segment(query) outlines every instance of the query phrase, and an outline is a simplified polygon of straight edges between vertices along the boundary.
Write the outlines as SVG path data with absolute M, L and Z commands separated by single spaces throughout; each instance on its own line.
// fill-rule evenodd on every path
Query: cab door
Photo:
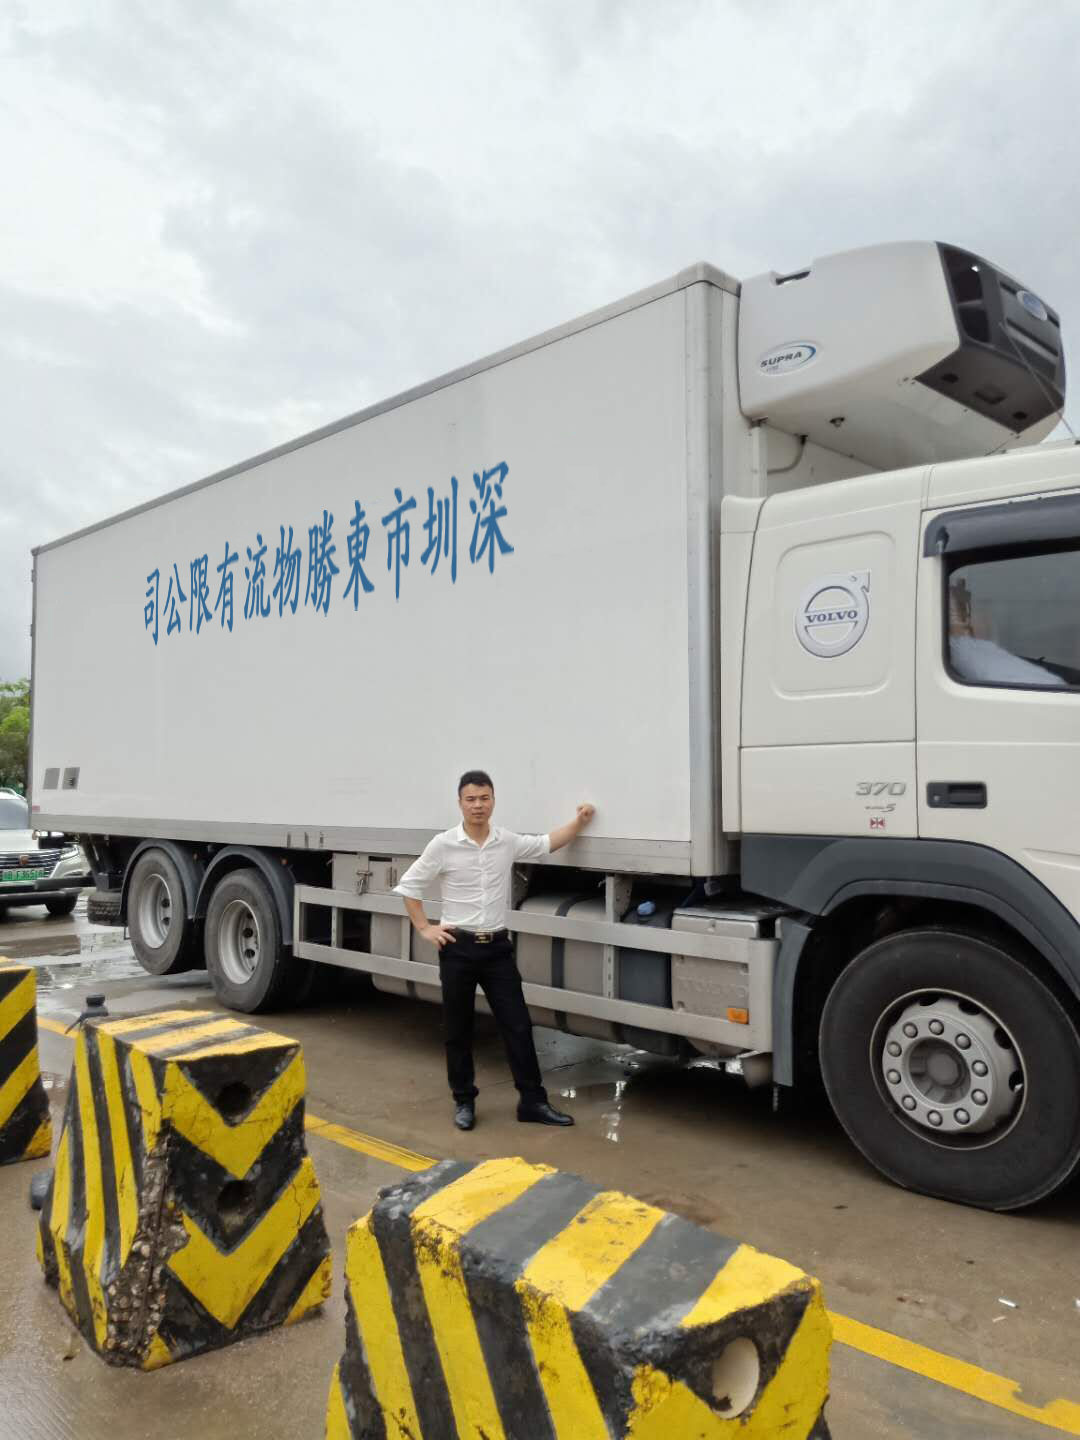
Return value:
M 742 831 L 748 834 L 864 836 L 871 838 L 912 838 L 918 833 L 915 794 L 914 595 L 927 470 L 914 470 L 854 479 L 771 497 L 763 505 L 755 536 L 746 620 L 741 749 Z
M 988 847 L 1016 860 L 1080 918 L 1080 493 L 1075 492 L 927 512 L 919 570 L 917 668 L 917 757 L 920 836 Z

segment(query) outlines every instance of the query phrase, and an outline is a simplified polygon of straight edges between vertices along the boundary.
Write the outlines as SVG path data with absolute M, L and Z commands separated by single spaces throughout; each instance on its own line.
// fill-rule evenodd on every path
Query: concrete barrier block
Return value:
M 603 1191 L 575 1176 L 514 1158 L 473 1164 L 445 1162 L 381 1193 L 373 1209 L 348 1232 L 346 1347 L 332 1378 L 327 1414 L 326 1440 L 649 1440 L 825 1440 L 831 1330 L 818 1282 L 791 1265 L 620 1193 Z
M 170 1011 L 87 1023 L 78 1035 L 68 1099 L 50 1190 L 41 1215 L 37 1250 L 46 1276 L 88 1342 L 110 1362 L 151 1369 L 299 1319 L 329 1298 L 331 1279 L 330 1250 L 316 1178 L 304 1138 L 305 1068 L 299 1043 L 213 1012 Z
M 52 1133 L 48 1099 L 42 1084 L 38 1052 L 36 1006 L 36 976 L 33 968 L 0 958 L 0 1164 L 46 1156 L 50 1153 Z

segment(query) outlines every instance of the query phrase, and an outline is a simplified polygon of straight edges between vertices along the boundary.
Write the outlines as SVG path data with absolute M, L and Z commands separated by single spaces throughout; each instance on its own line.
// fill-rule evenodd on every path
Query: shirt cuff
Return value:
M 424 897 L 422 888 L 407 883 L 403 881 L 394 887 L 391 893 L 398 895 L 404 898 L 410 898 L 422 901 Z

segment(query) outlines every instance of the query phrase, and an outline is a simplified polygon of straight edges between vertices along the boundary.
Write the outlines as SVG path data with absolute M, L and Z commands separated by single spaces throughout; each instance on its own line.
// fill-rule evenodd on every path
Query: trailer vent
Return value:
M 59 767 L 50 767 L 45 769 L 43 784 L 43 789 L 58 789 L 60 772 Z
M 78 788 L 78 784 L 80 771 L 79 767 L 66 767 L 63 772 L 62 787 L 63 790 L 74 790 Z

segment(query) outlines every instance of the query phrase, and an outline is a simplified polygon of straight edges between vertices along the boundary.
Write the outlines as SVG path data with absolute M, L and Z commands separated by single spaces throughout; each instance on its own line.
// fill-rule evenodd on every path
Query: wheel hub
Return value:
M 1014 1112 L 1022 1096 L 1024 1069 L 1014 1040 L 995 1018 L 970 1002 L 941 994 L 908 1004 L 887 1030 L 879 1065 L 886 1090 L 909 1121 L 933 1133 L 954 1135 L 979 1134 L 995 1129 Z
M 261 950 L 261 935 L 257 916 L 248 904 L 238 899 L 230 902 L 223 910 L 219 925 L 219 952 L 222 969 L 232 983 L 242 985 L 250 981 L 258 967 Z
M 172 921 L 172 896 L 164 875 L 154 874 L 148 877 L 140 895 L 139 910 L 140 928 L 144 943 L 151 949 L 160 949 L 167 940 Z

